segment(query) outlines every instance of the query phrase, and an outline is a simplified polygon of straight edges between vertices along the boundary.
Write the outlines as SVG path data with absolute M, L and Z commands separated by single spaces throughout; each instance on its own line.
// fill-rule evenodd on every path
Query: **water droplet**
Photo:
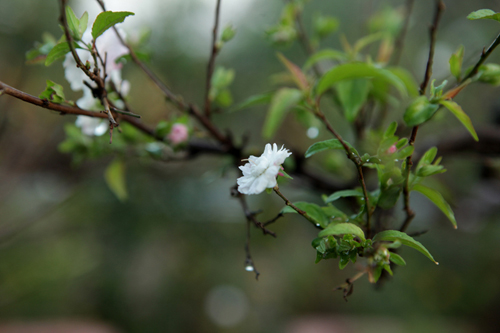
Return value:
M 309 139 L 314 139 L 319 135 L 319 131 L 317 127 L 309 127 L 306 133 Z
M 320 224 L 318 223 L 317 222 L 316 227 L 320 227 Z
M 247 265 L 245 268 L 246 271 L 250 272 L 254 271 L 254 269 L 253 265 Z

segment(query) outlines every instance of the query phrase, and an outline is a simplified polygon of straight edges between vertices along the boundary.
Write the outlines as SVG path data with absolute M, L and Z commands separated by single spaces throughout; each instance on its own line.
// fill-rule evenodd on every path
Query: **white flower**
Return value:
M 108 123 L 100 118 L 89 117 L 85 116 L 78 116 L 75 125 L 81 128 L 83 134 L 90 136 L 100 136 L 107 132 L 108 127 Z
M 284 149 L 283 146 L 279 150 L 275 142 L 271 148 L 271 144 L 266 144 L 264 152 L 260 157 L 250 156 L 247 163 L 243 166 L 238 167 L 243 171 L 243 176 L 237 179 L 238 189 L 239 192 L 245 194 L 258 194 L 262 192 L 267 188 L 271 188 L 275 187 L 277 183 L 276 179 L 283 163 L 287 157 L 291 155 L 288 149 Z

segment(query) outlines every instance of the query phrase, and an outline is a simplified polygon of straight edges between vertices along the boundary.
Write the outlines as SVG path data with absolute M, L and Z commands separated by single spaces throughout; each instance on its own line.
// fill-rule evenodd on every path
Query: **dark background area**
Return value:
M 332 289 L 357 272 L 353 264 L 340 272 L 335 259 L 314 264 L 315 252 L 310 243 L 318 232 L 298 216 L 287 216 L 271 227 L 278 235 L 276 240 L 255 229 L 252 233 L 252 255 L 261 274 L 258 282 L 244 267 L 245 218 L 237 201 L 229 196 L 239 172 L 221 172 L 229 161 L 216 156 L 202 156 L 192 161 L 166 163 L 137 158 L 127 160 L 128 201 L 121 203 L 105 185 L 103 173 L 112 156 L 73 166 L 70 155 L 58 152 L 58 144 L 65 139 L 64 124 L 74 119 L 4 96 L 0 96 L 0 326 L 23 322 L 34 323 L 58 321 L 99 322 L 124 332 L 317 332 L 337 330 L 341 332 L 483 332 L 497 328 L 500 303 L 500 225 L 499 221 L 500 185 L 497 171 L 500 160 L 493 156 L 484 157 L 469 151 L 445 155 L 442 162 L 448 169 L 436 182 L 454 208 L 459 227 L 455 231 L 445 216 L 423 197 L 412 194 L 412 205 L 418 213 L 409 231 L 430 230 L 418 238 L 441 264 L 437 266 L 409 247 L 402 251 L 408 266 L 396 269 L 395 276 L 377 289 L 364 278 L 357 281 L 348 303 Z M 106 1 L 110 10 L 128 10 L 137 13 L 122 25 L 131 35 L 146 24 L 152 30 L 150 67 L 176 92 L 201 106 L 204 96 L 204 76 L 208 57 L 215 0 L 144 1 Z M 274 87 L 268 77 L 283 70 L 274 50 L 265 40 L 264 30 L 278 21 L 283 2 L 259 0 L 222 0 L 222 26 L 231 21 L 237 29 L 237 37 L 224 48 L 216 63 L 237 72 L 232 88 L 235 103 Z M 57 1 L 0 0 L 0 81 L 37 96 L 44 89 L 46 78 L 63 84 L 68 97 L 78 99 L 80 95 L 69 90 L 60 61 L 49 67 L 25 65 L 24 55 L 46 30 L 59 37 Z M 464 67 L 474 65 L 483 47 L 489 45 L 500 29 L 499 22 L 466 20 L 468 13 L 486 7 L 500 12 L 500 1 L 461 1 L 445 1 L 447 7 L 437 38 L 434 78 L 450 80 L 447 60 L 460 44 L 465 45 Z M 313 13 L 319 12 L 340 18 L 340 31 L 352 42 L 367 34 L 366 19 L 385 6 L 403 6 L 405 1 L 315 1 L 308 4 L 304 15 L 307 28 Z M 416 1 L 401 62 L 421 82 L 428 51 L 428 27 L 432 18 L 434 1 Z M 168 117 L 172 112 L 155 86 L 133 64 L 126 64 L 122 76 L 131 82 L 130 102 L 150 125 Z M 499 117 L 499 88 L 475 83 L 455 99 L 470 116 L 476 128 L 491 128 Z M 266 107 L 215 115 L 215 122 L 222 128 L 231 127 L 235 134 L 250 133 L 250 146 L 260 152 L 265 142 L 260 135 Z M 437 144 L 453 135 L 466 132 L 452 117 L 420 129 L 416 149 Z M 272 141 L 303 151 L 315 141 L 307 138 L 304 130 L 290 117 Z M 322 193 L 293 180 L 282 187 L 292 201 L 318 201 Z M 278 197 L 263 194 L 248 198 L 252 209 L 264 208 L 263 219 L 274 216 L 284 205 Z M 88 9 L 92 21 L 99 9 L 95 1 L 71 1 L 78 16 Z M 300 65 L 307 58 L 298 44 L 280 51 Z M 340 48 L 339 32 L 325 40 L 323 47 Z M 488 61 L 500 62 L 499 50 Z M 349 137 L 349 127 L 341 126 L 341 133 Z M 485 178 L 485 164 L 490 172 Z

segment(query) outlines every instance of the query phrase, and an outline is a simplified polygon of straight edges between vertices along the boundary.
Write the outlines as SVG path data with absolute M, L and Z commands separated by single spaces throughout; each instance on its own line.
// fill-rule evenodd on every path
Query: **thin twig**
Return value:
M 309 215 L 304 211 L 300 209 L 297 207 L 284 196 L 280 191 L 278 186 L 276 185 L 273 189 L 285 202 L 285 204 L 293 209 L 299 214 L 301 215 L 313 224 L 316 228 L 323 229 L 320 225 L 318 225 L 316 220 L 315 220 Z
M 479 60 L 473 68 L 459 83 L 463 83 L 464 82 L 468 79 L 474 76 L 478 72 L 479 68 L 493 51 L 500 43 L 500 34 L 498 34 L 492 43 L 488 48 L 487 50 L 483 49 Z
M 347 156 L 356 166 L 357 171 L 358 175 L 358 180 L 362 188 L 365 204 L 366 210 L 366 214 L 367 222 L 366 220 L 367 237 L 370 238 L 371 234 L 371 208 L 369 200 L 368 193 L 362 167 L 362 162 L 359 157 L 354 153 L 351 150 L 347 144 L 339 134 L 335 130 L 326 118 L 324 114 L 320 109 L 318 105 L 316 105 L 314 112 L 317 118 L 321 120 L 327 128 L 337 139 L 341 144 L 346 152 Z
M 423 81 L 420 87 L 419 93 L 421 96 L 425 95 L 427 86 L 431 78 L 434 53 L 436 40 L 437 30 L 442 14 L 445 9 L 445 6 L 442 0 L 437 0 L 435 14 L 432 26 L 430 28 L 430 44 L 427 64 Z M 410 208 L 410 194 L 409 181 L 411 172 L 411 168 L 413 164 L 412 158 L 413 154 L 407 157 L 406 161 L 405 178 L 403 190 L 404 204 L 404 210 L 406 213 L 406 217 L 400 229 L 403 233 L 407 229 L 415 216 L 415 212 Z M 408 144 L 414 146 L 419 126 L 414 126 L 411 133 Z
M 395 66 L 399 65 L 404 45 L 404 42 L 406 37 L 410 19 L 413 8 L 414 0 L 407 0 L 405 7 L 405 14 L 404 25 L 397 38 L 394 45 L 395 49 L 394 60 L 394 64 Z
M 217 43 L 217 38 L 219 22 L 220 10 L 220 6 L 221 0 L 217 0 L 216 8 L 215 13 L 215 20 L 213 30 L 211 50 L 209 61 L 207 67 L 206 80 L 205 103 L 205 116 L 210 118 L 211 114 L 211 101 L 210 99 L 211 81 L 214 70 L 215 60 L 219 50 Z
M 247 220 L 247 232 L 245 246 L 246 259 L 245 262 L 245 270 L 254 272 L 257 281 L 260 274 L 260 273 L 257 269 L 252 258 L 250 250 L 250 245 L 251 233 L 250 224 L 251 224 L 250 220 Z

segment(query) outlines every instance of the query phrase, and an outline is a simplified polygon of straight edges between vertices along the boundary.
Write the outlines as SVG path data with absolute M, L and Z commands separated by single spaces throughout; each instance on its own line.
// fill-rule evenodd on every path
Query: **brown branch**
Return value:
M 214 70 L 215 60 L 219 50 L 217 43 L 217 37 L 219 22 L 220 10 L 220 6 L 221 0 L 217 0 L 216 8 L 215 13 L 215 21 L 213 29 L 212 41 L 210 58 L 207 66 L 206 81 L 205 101 L 205 105 L 204 109 L 206 118 L 210 118 L 211 114 L 211 101 L 210 99 L 211 81 Z
M 51 102 L 46 99 L 41 99 L 14 88 L 0 81 L 0 89 L 4 94 L 9 95 L 25 102 L 47 109 L 60 112 L 62 115 L 67 114 L 79 115 L 107 119 L 108 117 L 105 113 L 85 110 L 75 106 L 69 106 L 58 104 Z M 156 140 L 163 141 L 163 138 L 156 135 L 155 130 L 142 123 L 139 119 L 124 114 L 121 118 L 146 134 L 155 138 Z
M 473 68 L 459 83 L 462 83 L 473 76 L 478 72 L 479 68 L 493 51 L 500 43 L 500 34 L 498 34 L 492 43 L 488 48 L 487 50 L 483 49 L 479 60 Z
M 430 28 L 430 45 L 428 59 L 425 72 L 424 78 L 419 90 L 420 95 L 425 95 L 427 86 L 429 82 L 432 75 L 432 70 L 434 54 L 436 41 L 437 29 L 441 19 L 442 14 L 446 8 L 444 2 L 441 0 L 436 0 L 436 9 L 434 18 L 432 26 Z
M 432 69 L 435 46 L 438 26 L 440 22 L 443 12 L 446 8 L 442 0 L 436 0 L 436 6 L 434 19 L 430 29 L 430 43 L 428 59 L 424 76 L 423 81 L 420 87 L 419 93 L 421 96 L 425 95 L 427 86 L 430 80 L 432 73 Z M 405 180 L 403 189 L 404 205 L 404 210 L 406 213 L 406 217 L 400 229 L 403 233 L 407 229 L 415 216 L 415 212 L 410 208 L 410 194 L 409 181 L 411 172 L 411 168 L 413 164 L 412 158 L 413 154 L 406 158 Z M 414 126 L 411 133 L 408 144 L 413 147 L 414 145 L 419 126 Z
M 322 227 L 318 225 L 316 220 L 315 220 L 309 215 L 304 211 L 300 209 L 297 207 L 284 196 L 280 191 L 278 185 L 276 185 L 273 189 L 283 200 L 287 206 L 288 206 L 295 210 L 297 213 L 301 215 L 313 224 L 316 228 L 323 229 Z
M 401 57 L 404 45 L 404 43 L 407 33 L 410 19 L 413 8 L 414 0 L 407 0 L 405 7 L 405 20 L 404 25 L 397 38 L 394 45 L 395 49 L 394 60 L 394 65 L 396 66 L 399 64 Z
M 357 171 L 358 175 L 358 180 L 362 188 L 366 208 L 367 226 L 366 224 L 367 232 L 367 237 L 370 238 L 371 234 L 371 210 L 366 183 L 364 177 L 362 166 L 362 162 L 359 157 L 354 153 L 351 150 L 347 144 L 339 134 L 335 130 L 331 125 L 324 114 L 320 109 L 318 105 L 316 105 L 314 112 L 317 118 L 321 120 L 327 128 L 337 139 L 341 143 L 343 147 L 346 152 L 347 156 L 356 166 Z

